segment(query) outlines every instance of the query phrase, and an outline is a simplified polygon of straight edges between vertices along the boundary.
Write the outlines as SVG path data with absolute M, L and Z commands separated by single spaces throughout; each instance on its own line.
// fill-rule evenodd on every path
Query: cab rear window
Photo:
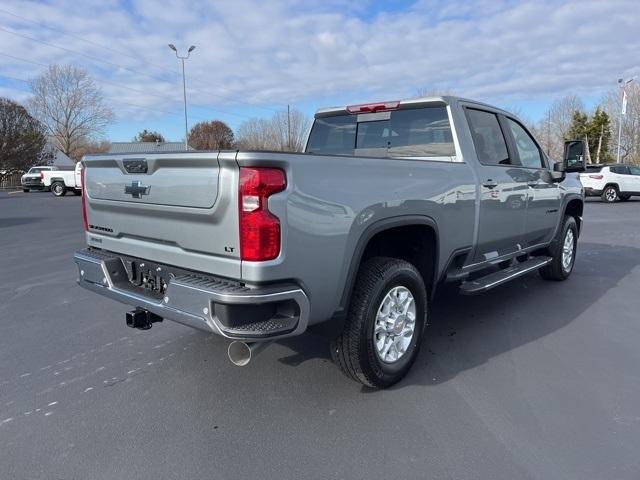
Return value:
M 452 132 L 445 106 L 435 106 L 356 115 L 346 114 L 317 118 L 311 131 L 306 153 L 389 157 L 450 157 L 455 155 Z

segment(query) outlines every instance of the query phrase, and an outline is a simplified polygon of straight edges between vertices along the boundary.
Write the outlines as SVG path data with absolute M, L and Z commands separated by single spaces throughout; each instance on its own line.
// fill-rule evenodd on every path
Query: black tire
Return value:
M 64 183 L 59 181 L 57 181 L 51 184 L 51 191 L 54 195 L 55 196 L 60 197 L 65 195 L 66 193 L 66 187 Z
M 347 319 L 341 334 L 331 342 L 331 353 L 333 360 L 347 376 L 369 387 L 378 388 L 387 388 L 400 380 L 407 374 L 418 354 L 426 325 L 427 311 L 427 296 L 424 282 L 418 270 L 411 264 L 403 260 L 384 257 L 376 257 L 367 261 L 360 267 L 352 296 Z M 389 363 L 383 362 L 376 348 L 374 331 L 378 309 L 388 293 L 397 286 L 407 288 L 415 300 L 415 320 L 413 334 L 407 348 L 396 361 Z
M 22 190 L 24 193 L 28 193 L 30 190 L 27 188 L 23 188 Z
M 570 275 L 574 267 L 577 249 L 577 245 L 578 233 L 577 224 L 574 217 L 566 215 L 562 227 L 550 253 L 552 257 L 552 262 L 540 269 L 539 272 L 543 279 L 547 280 L 560 281 L 566 280 Z M 568 230 L 572 232 L 573 236 L 572 255 L 568 267 L 565 267 L 563 261 L 564 257 L 563 250 L 564 244 L 568 234 Z
M 615 203 L 620 197 L 617 187 L 613 185 L 606 186 L 601 195 L 602 201 L 608 203 Z
M 620 201 L 628 201 L 631 197 L 631 195 L 627 194 L 620 194 L 619 197 Z

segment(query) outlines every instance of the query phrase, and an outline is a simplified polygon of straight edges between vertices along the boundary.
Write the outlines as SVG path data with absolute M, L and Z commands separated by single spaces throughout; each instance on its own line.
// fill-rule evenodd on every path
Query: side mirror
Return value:
M 562 165 L 564 168 L 564 172 L 581 172 L 585 171 L 585 163 L 586 145 L 583 140 L 575 140 L 571 141 L 566 141 L 564 147 L 564 156 Z

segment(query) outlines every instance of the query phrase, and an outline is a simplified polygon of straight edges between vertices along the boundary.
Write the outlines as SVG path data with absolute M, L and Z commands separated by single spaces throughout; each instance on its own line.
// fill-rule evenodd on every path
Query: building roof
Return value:
M 180 152 L 185 150 L 183 142 L 111 142 L 108 153 L 116 154 L 135 153 L 173 152 Z M 188 150 L 194 150 L 190 146 Z
M 59 150 L 56 149 L 54 158 L 51 165 L 59 167 L 74 166 L 76 165 L 76 162 L 71 159 L 65 154 Z

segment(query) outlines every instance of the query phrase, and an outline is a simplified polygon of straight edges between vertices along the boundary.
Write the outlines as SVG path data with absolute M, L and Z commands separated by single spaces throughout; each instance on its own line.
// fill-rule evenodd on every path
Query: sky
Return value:
M 497 0 L 423 0 L 408 2 L 353 0 L 259 0 L 164 0 L 69 0 L 29 1 L 3 0 L 0 4 L 0 95 L 21 102 L 29 98 L 28 80 L 40 74 L 51 63 L 80 65 L 92 75 L 115 114 L 115 121 L 103 134 L 112 141 L 129 141 L 143 128 L 160 131 L 169 141 L 184 139 L 184 127 L 181 66 L 167 44 L 174 43 L 183 54 L 190 45 L 197 46 L 186 63 L 189 124 L 204 120 L 221 119 L 235 129 L 248 118 L 267 117 L 289 105 L 310 115 L 321 107 L 414 97 L 420 90 L 447 91 L 516 111 L 531 122 L 541 119 L 552 101 L 570 93 L 580 96 L 588 107 L 593 107 L 604 94 L 616 88 L 618 78 L 640 75 L 640 6 L 637 0 L 523 1 Z

